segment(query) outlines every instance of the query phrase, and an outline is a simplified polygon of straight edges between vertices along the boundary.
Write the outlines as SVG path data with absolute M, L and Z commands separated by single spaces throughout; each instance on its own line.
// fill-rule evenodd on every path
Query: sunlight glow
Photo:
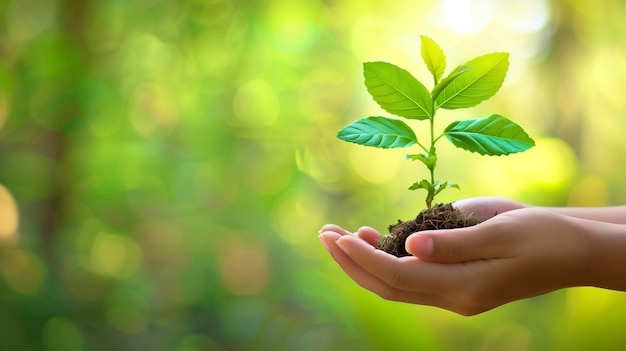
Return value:
M 442 16 L 443 21 L 453 32 L 461 34 L 470 34 L 479 32 L 486 28 L 494 20 L 494 3 L 490 0 L 445 0 L 442 4 Z
M 441 4 L 441 20 L 452 32 L 460 34 L 472 34 L 480 32 L 484 30 L 496 21 L 512 31 L 520 33 L 529 33 L 541 31 L 547 26 L 550 19 L 551 10 L 545 0 L 516 0 L 503 2 L 491 0 L 444 0 Z
M 531 33 L 540 31 L 546 27 L 550 19 L 550 9 L 545 0 L 510 0 L 505 2 L 501 2 L 502 5 L 506 4 L 507 10 L 502 12 L 502 14 L 498 13 L 499 21 L 516 32 L 523 33 Z

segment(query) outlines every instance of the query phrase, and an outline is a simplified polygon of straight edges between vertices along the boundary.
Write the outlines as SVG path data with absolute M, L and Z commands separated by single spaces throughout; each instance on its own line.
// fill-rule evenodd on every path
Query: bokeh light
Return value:
M 0 184 L 0 247 L 14 245 L 17 243 L 18 239 L 19 215 L 16 201 L 8 190 Z
M 608 206 L 626 203 L 624 130 L 626 66 L 626 5 L 623 1 L 515 0 L 261 1 L 212 0 L 164 1 L 11 0 L 0 3 L 0 326 L 0 350 L 407 350 L 530 350 L 621 349 L 626 341 L 618 321 L 626 312 L 626 298 L 621 293 L 589 288 L 573 288 L 513 303 L 469 319 L 439 309 L 387 302 L 357 286 L 338 268 L 317 241 L 316 234 L 323 223 L 334 222 L 352 230 L 366 224 L 384 231 L 389 223 L 415 216 L 423 207 L 424 192 L 406 190 L 414 182 L 427 176 L 420 164 L 403 158 L 417 149 L 387 150 L 365 148 L 336 139 L 337 131 L 350 122 L 366 116 L 389 115 L 372 100 L 363 85 L 362 62 L 388 61 L 405 68 L 432 89 L 432 79 L 420 59 L 420 34 L 434 38 L 446 52 L 448 70 L 484 52 L 510 51 L 511 66 L 498 95 L 474 108 L 437 113 L 436 129 L 443 128 L 452 121 L 500 113 L 519 123 L 536 139 L 537 147 L 523 154 L 490 158 L 457 150 L 444 139 L 438 144 L 438 174 L 462 187 L 441 193 L 437 200 L 447 202 L 470 196 L 498 195 L 544 206 Z M 409 121 L 422 139 L 429 133 L 422 121 Z
M 223 257 L 221 259 L 221 273 L 226 289 L 235 294 L 240 295 L 254 295 L 259 293 L 265 288 L 268 283 L 270 272 L 269 272 L 267 255 L 260 247 L 245 247 L 248 246 L 240 242 L 238 243 L 229 243 L 221 249 Z
M 275 122 L 279 115 L 280 111 L 280 104 L 277 94 L 268 82 L 263 80 L 252 80 L 245 83 L 240 87 L 235 95 L 233 103 L 233 112 L 240 122 L 249 127 L 253 128 L 258 127 L 269 127 Z
M 25 1 L 18 1 L 10 2 L 6 14 L 7 30 L 11 39 L 20 42 L 26 41 L 32 39 L 46 29 L 46 27 L 50 26 L 54 19 L 55 9 L 56 5 L 54 1 L 39 1 L 27 0 Z
M 95 234 L 92 240 L 89 257 L 87 264 L 89 269 L 95 273 L 106 277 L 117 278 L 125 278 L 130 276 L 135 273 L 141 260 L 141 250 L 134 241 L 126 236 L 104 232 L 100 232 Z
M 28 295 L 33 295 L 39 292 L 45 282 L 48 274 L 47 269 L 42 260 L 39 256 L 29 251 L 22 249 L 15 249 L 4 253 L 0 261 L 1 264 L 0 271 L 7 285 L 15 291 L 21 294 Z
M 44 344 L 47 350 L 58 351 L 64 350 L 73 351 L 82 350 L 84 345 L 83 336 L 79 327 L 72 321 L 67 318 L 61 316 L 57 316 L 50 319 L 43 325 L 42 336 Z

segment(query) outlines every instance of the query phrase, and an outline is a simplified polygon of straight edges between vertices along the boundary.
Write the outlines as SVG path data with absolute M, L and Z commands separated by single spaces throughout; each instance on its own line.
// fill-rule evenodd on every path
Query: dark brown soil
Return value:
M 376 247 L 398 257 L 411 256 L 405 249 L 405 241 L 410 235 L 419 231 L 427 230 L 448 229 L 467 227 L 475 225 L 481 222 L 478 218 L 464 213 L 456 209 L 450 204 L 437 204 L 431 208 L 423 210 L 415 219 L 407 221 L 398 220 L 398 223 L 389 226 L 390 235 L 381 236 Z

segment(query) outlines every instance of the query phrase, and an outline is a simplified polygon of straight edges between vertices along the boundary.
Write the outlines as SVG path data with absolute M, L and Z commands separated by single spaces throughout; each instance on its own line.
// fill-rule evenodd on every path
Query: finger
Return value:
M 342 237 L 335 233 L 326 232 L 319 236 L 321 240 L 325 240 L 331 254 L 342 270 L 361 287 L 374 293 L 387 300 L 418 304 L 436 306 L 445 308 L 449 305 L 446 300 L 432 294 L 407 291 L 390 286 L 385 282 L 362 268 L 347 255 L 337 244 L 338 239 Z M 355 241 L 360 239 L 353 238 Z
M 327 224 L 321 227 L 320 233 L 325 232 L 334 232 L 340 235 L 351 235 L 352 233 L 335 224 Z
M 492 197 L 483 197 L 474 197 L 455 201 L 452 206 L 466 214 L 472 215 L 480 219 L 485 220 L 495 216 L 498 210 L 496 209 L 497 205 L 494 201 Z
M 380 234 L 374 229 L 370 227 L 364 226 L 357 231 L 356 235 L 374 247 L 376 247 L 379 239 L 380 239 Z
M 454 202 L 452 206 L 465 213 L 470 214 L 480 219 L 485 220 L 489 219 L 499 214 L 524 207 L 524 204 L 504 197 L 496 196 L 480 196 L 459 200 Z
M 393 288 L 408 291 L 425 294 L 433 294 L 444 296 L 451 291 L 454 285 L 461 280 L 462 276 L 466 271 L 460 268 L 461 265 L 444 265 L 423 261 L 413 257 L 398 258 L 376 249 L 359 239 L 349 236 L 345 236 L 338 239 L 336 243 L 348 257 L 364 270 L 376 278 Z
M 408 237 L 405 243 L 405 247 L 408 252 L 422 260 L 426 261 L 444 263 L 459 263 L 478 260 L 514 257 L 512 249 L 513 245 L 511 236 L 504 233 L 500 230 L 500 221 L 495 218 L 489 221 L 471 227 L 456 229 L 418 232 Z

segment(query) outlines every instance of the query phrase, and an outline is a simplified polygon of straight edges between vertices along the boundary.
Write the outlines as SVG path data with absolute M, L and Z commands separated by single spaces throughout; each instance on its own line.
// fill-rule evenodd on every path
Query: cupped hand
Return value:
M 483 220 L 491 218 L 499 214 L 513 210 L 530 207 L 529 206 L 520 202 L 505 197 L 497 196 L 482 196 L 478 197 L 473 197 L 460 200 L 453 203 L 453 206 L 465 213 L 473 215 Z
M 409 237 L 406 243 L 407 251 L 415 256 L 398 258 L 374 248 L 379 235 L 373 228 L 363 227 L 353 234 L 336 225 L 325 225 L 319 239 L 343 270 L 359 285 L 389 300 L 440 307 L 464 315 L 474 315 L 509 302 L 541 294 L 566 287 L 586 284 L 591 273 L 587 271 L 589 239 L 585 221 L 559 214 L 553 211 L 536 208 L 510 208 L 514 203 L 498 203 L 484 198 L 473 203 L 468 203 L 476 209 L 484 208 L 488 213 L 497 208 L 499 215 L 473 227 L 458 229 L 420 232 Z M 491 207 L 482 205 L 497 204 Z

